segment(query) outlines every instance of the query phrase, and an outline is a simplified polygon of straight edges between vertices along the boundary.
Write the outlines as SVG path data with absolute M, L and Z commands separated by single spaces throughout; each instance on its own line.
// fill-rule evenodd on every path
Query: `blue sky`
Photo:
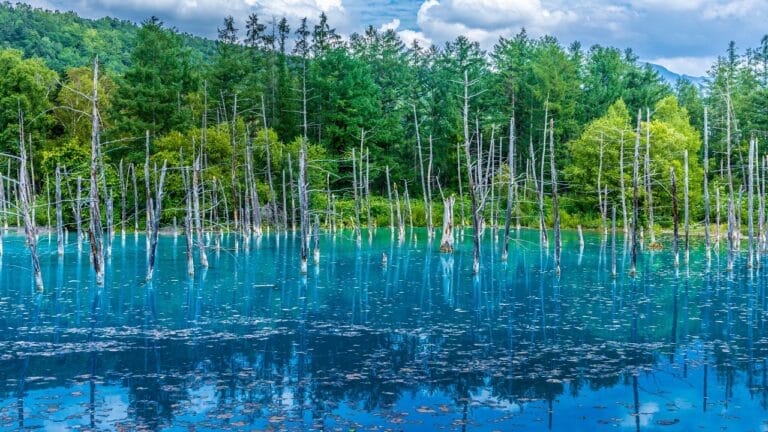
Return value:
M 332 25 L 343 35 L 360 32 L 369 25 L 381 28 L 394 28 L 407 43 L 416 38 L 428 43 L 440 44 L 459 35 L 465 35 L 480 42 L 484 48 L 490 49 L 500 36 L 512 36 L 524 26 L 532 36 L 553 35 L 566 45 L 578 39 L 585 48 L 597 43 L 621 48 L 630 47 L 644 60 L 660 64 L 675 72 L 702 76 L 717 56 L 723 54 L 729 40 L 734 40 L 738 48 L 757 47 L 763 35 L 768 32 L 768 1 L 762 0 L 494 0 L 170 0 L 26 0 L 31 4 L 51 9 L 71 10 L 88 17 L 113 16 L 138 22 L 152 15 L 157 15 L 168 24 L 186 32 L 213 37 L 224 16 L 231 14 L 242 23 L 247 14 L 254 11 L 268 20 L 273 16 L 285 16 L 294 24 L 302 17 L 316 18 L 322 10 L 326 12 Z

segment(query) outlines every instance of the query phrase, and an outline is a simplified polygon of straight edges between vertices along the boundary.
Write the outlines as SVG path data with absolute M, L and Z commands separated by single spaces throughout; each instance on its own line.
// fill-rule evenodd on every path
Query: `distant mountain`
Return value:
M 43 59 L 49 67 L 60 72 L 72 67 L 88 66 L 97 52 L 103 66 L 114 72 L 121 73 L 127 68 L 139 26 L 129 21 L 111 18 L 91 19 L 83 18 L 72 12 L 51 11 L 33 7 L 22 3 L 12 4 L 8 2 L 0 2 L 0 49 L 9 48 L 21 50 L 26 57 L 38 57 Z M 191 53 L 193 58 L 203 60 L 212 56 L 215 50 L 215 42 L 198 36 L 182 33 L 182 40 Z
M 674 86 L 678 79 L 682 78 L 698 86 L 699 87 L 703 87 L 705 84 L 705 77 L 701 76 L 692 76 L 683 74 L 679 74 L 671 71 L 663 66 L 657 64 L 651 63 L 647 63 L 650 67 L 659 73 L 662 78 L 672 86 Z

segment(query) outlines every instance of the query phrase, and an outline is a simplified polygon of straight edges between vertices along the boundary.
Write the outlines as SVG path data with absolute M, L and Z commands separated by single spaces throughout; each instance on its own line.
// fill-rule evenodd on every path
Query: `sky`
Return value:
M 225 15 L 233 15 L 244 35 L 244 19 L 253 11 L 269 22 L 273 16 L 286 16 L 293 25 L 304 16 L 314 19 L 323 11 L 328 15 L 330 24 L 343 36 L 362 31 L 370 25 L 379 28 L 396 30 L 407 44 L 416 39 L 426 43 L 441 44 L 461 34 L 479 42 L 484 49 L 491 49 L 500 36 L 511 37 L 524 27 L 530 36 L 553 35 L 565 46 L 578 39 L 584 48 L 597 44 L 624 48 L 631 47 L 641 60 L 659 64 L 677 73 L 698 76 L 704 75 L 718 55 L 723 55 L 730 40 L 734 40 L 739 50 L 758 46 L 763 35 L 767 33 L 768 0 L 431 0 L 131 0 L 26 0 L 32 5 L 49 9 L 72 10 L 85 17 L 94 18 L 109 16 L 140 22 L 153 14 L 181 31 L 213 38 Z

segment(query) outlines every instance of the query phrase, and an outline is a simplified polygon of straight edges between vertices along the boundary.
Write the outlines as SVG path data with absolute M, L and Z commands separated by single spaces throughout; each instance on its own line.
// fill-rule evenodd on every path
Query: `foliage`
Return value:
M 645 149 L 646 132 L 650 130 L 653 197 L 660 223 L 669 223 L 669 168 L 674 169 L 682 186 L 682 150 L 690 154 L 690 195 L 695 218 L 701 213 L 703 111 L 709 109 L 710 184 L 724 185 L 716 169 L 724 160 L 726 121 L 731 118 L 734 182 L 744 184 L 746 144 L 750 136 L 764 137 L 768 124 L 764 102 L 768 89 L 768 39 L 743 57 L 732 46 L 712 67 L 706 91 L 682 79 L 672 88 L 631 51 L 596 45 L 584 50 L 578 42 L 565 46 L 551 36 L 533 38 L 523 30 L 510 38 L 501 38 L 489 53 L 463 35 L 440 46 L 405 45 L 393 30 L 381 31 L 371 27 L 342 41 L 325 15 L 303 20 L 293 30 L 285 18 L 266 21 L 251 13 L 241 33 L 231 16 L 222 21 L 217 42 L 196 38 L 166 27 L 154 16 L 138 26 L 114 19 L 86 20 L 75 15 L 4 3 L 0 7 L 0 36 L 4 46 L 22 50 L 0 50 L 0 144 L 7 153 L 18 146 L 18 109 L 23 110 L 35 150 L 36 190 L 45 190 L 57 163 L 64 160 L 71 175 L 87 175 L 93 56 L 100 58 L 99 104 L 108 188 L 118 188 L 117 166 L 135 166 L 140 190 L 144 185 L 145 131 L 149 131 L 152 168 L 166 160 L 173 169 L 167 180 L 168 211 L 177 212 L 185 199 L 179 168 L 191 166 L 193 153 L 205 152 L 204 185 L 210 193 L 215 178 L 221 199 L 230 200 L 245 187 L 245 148 L 253 147 L 253 173 L 262 202 L 268 201 L 266 143 L 269 138 L 274 197 L 282 208 L 284 177 L 295 176 L 285 193 L 295 195 L 299 152 L 306 113 L 309 148 L 309 180 L 314 210 L 326 210 L 328 182 L 344 212 L 352 189 L 351 150 L 362 148 L 370 154 L 370 186 L 379 223 L 388 218 L 385 172 L 388 167 L 394 183 L 408 183 L 416 221 L 423 221 L 416 127 L 425 153 L 432 142 L 432 192 L 463 194 L 455 209 L 469 208 L 464 156 L 464 78 L 466 72 L 469 139 L 487 152 L 494 139 L 496 163 L 507 162 L 510 135 L 516 138 L 515 170 L 520 188 L 523 223 L 534 223 L 538 213 L 530 170 L 534 159 L 539 177 L 550 121 L 554 122 L 555 164 L 561 174 L 563 223 L 597 221 L 597 182 L 601 142 L 603 150 L 601 186 L 608 186 L 610 203 L 620 202 L 619 158 L 623 142 L 624 185 L 630 195 L 636 112 L 641 111 L 641 155 Z M 497 175 L 499 204 L 506 204 L 506 166 Z M 542 180 L 549 191 L 549 169 Z M 641 190 L 642 206 L 646 205 L 645 188 Z
M 0 6 L 0 48 L 14 48 L 23 52 L 26 58 L 41 58 L 52 69 L 59 72 L 72 68 L 88 66 L 97 53 L 106 69 L 118 73 L 124 73 L 131 63 L 130 54 L 135 45 L 138 28 L 133 22 L 111 18 L 103 18 L 95 20 L 82 18 L 72 12 L 50 11 L 32 7 L 24 3 L 2 2 Z M 212 41 L 188 34 L 183 34 L 184 45 L 194 51 L 201 60 L 209 58 L 213 54 L 214 45 Z
M 20 113 L 24 115 L 24 125 L 26 133 L 33 133 L 36 141 L 42 137 L 51 125 L 50 116 L 48 112 L 56 82 L 56 75 L 52 70 L 48 69 L 40 59 L 23 59 L 20 51 L 14 50 L 0 50 L 0 151 L 14 154 L 18 153 L 19 137 L 19 117 Z
M 609 189 L 609 202 L 620 210 L 621 168 L 623 164 L 625 195 L 627 202 L 631 202 L 633 194 L 632 185 L 632 176 L 636 128 L 636 124 L 623 101 L 619 100 L 610 107 L 606 115 L 591 122 L 579 138 L 568 143 L 571 162 L 564 170 L 572 196 L 578 194 L 583 211 L 599 212 L 597 192 L 599 178 L 602 186 Z M 679 106 L 675 97 L 667 97 L 656 104 L 653 117 L 650 123 L 643 121 L 640 127 L 640 159 L 641 180 L 644 173 L 643 166 L 648 128 L 650 128 L 651 177 L 654 207 L 663 215 L 669 215 L 671 210 L 669 192 L 670 167 L 674 169 L 677 177 L 681 204 L 684 176 L 684 150 L 689 152 L 689 182 L 690 198 L 692 202 L 700 202 L 703 170 L 697 156 L 701 145 L 701 140 L 697 131 L 690 125 L 687 111 Z M 640 182 L 642 201 L 646 202 L 644 182 Z

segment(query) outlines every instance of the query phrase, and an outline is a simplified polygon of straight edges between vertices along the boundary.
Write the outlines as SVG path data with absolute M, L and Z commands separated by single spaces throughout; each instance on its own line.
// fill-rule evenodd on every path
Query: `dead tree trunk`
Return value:
M 385 169 L 386 177 L 387 188 L 389 208 L 390 218 L 390 228 L 391 236 L 394 237 L 394 211 L 392 199 L 392 194 L 390 177 L 389 172 L 389 166 L 387 165 Z
M 107 225 L 106 230 L 106 257 L 110 258 L 112 255 L 112 241 L 114 237 L 114 205 L 113 207 L 114 198 L 111 190 L 109 191 L 106 190 L 106 185 L 104 185 L 105 203 L 105 216 Z M 104 171 L 103 162 L 101 170 L 103 176 Z M 104 180 L 104 177 L 101 178 Z
M 748 256 L 747 267 L 752 268 L 754 264 L 754 218 L 753 214 L 754 210 L 754 186 L 755 144 L 754 136 L 749 140 L 748 171 L 749 169 L 747 190 L 748 198 Z
M 684 152 L 684 237 L 684 262 L 687 266 L 689 262 L 690 254 L 690 229 L 689 194 L 689 169 L 688 152 L 686 149 Z
M 162 212 L 163 196 L 163 190 L 166 174 L 167 163 L 164 161 L 161 171 L 154 198 L 151 198 L 149 202 L 147 203 L 151 210 L 152 214 L 152 223 L 150 247 L 148 256 L 146 281 L 152 280 L 153 276 L 158 238 L 159 226 Z
M 415 104 L 413 110 L 418 152 L 421 182 L 427 229 L 428 240 L 434 237 L 434 227 L 432 217 L 432 210 L 431 193 L 428 192 L 428 186 L 431 181 L 430 173 L 431 169 L 431 156 L 429 161 L 427 170 L 425 175 L 424 160 L 419 128 L 419 124 Z M 430 134 L 430 157 L 431 155 L 431 142 L 432 138 Z
M 628 214 L 626 200 L 626 191 L 624 175 L 624 131 L 622 131 L 621 136 L 620 144 L 619 161 L 619 170 L 620 192 L 622 209 L 623 223 L 623 229 L 625 236 L 629 233 L 628 228 L 629 230 Z
M 370 182 L 370 172 L 369 151 L 370 150 L 366 149 L 366 160 L 365 187 L 366 200 L 367 222 L 368 230 L 369 244 L 372 240 L 373 232 L 373 220 L 371 214 L 371 205 Z
M 151 198 L 151 190 L 150 157 L 150 138 L 149 131 L 145 130 L 145 159 L 144 170 L 145 192 L 145 233 L 146 237 L 145 239 L 147 246 L 147 252 L 150 245 L 150 239 L 152 222 L 151 219 L 152 215 L 149 206 L 149 202 Z
M 285 231 L 288 232 L 287 200 L 286 181 L 286 177 L 285 168 L 282 171 L 282 190 L 283 194 L 282 198 L 283 200 L 283 226 Z M 329 199 L 330 201 L 330 196 Z
M 678 203 L 675 172 L 673 167 L 670 167 L 670 184 L 671 188 L 670 191 L 672 203 L 673 231 L 673 246 L 674 266 L 679 267 L 679 220 Z
M 232 153 L 232 157 L 230 167 L 231 190 L 233 203 L 238 203 L 239 192 L 237 186 L 237 177 L 236 168 L 238 151 L 236 138 L 237 112 L 237 95 L 235 93 L 233 103 L 233 112 L 230 130 Z M 237 231 L 240 227 L 240 213 L 238 208 L 235 204 L 233 216 L 234 224 L 234 229 Z
M 7 207 L 5 189 L 5 183 L 3 179 L 3 175 L 0 173 L 0 258 L 3 253 L 3 232 L 7 227 Z
M 513 114 L 510 120 L 510 130 L 508 154 L 508 160 L 509 176 L 507 194 L 507 202 L 505 222 L 504 235 L 501 258 L 502 261 L 507 261 L 510 233 L 510 228 L 514 196 L 515 184 L 515 119 Z
M 734 215 L 730 215 L 731 207 L 735 206 L 731 160 L 732 147 L 731 130 L 731 101 L 730 92 L 726 96 L 726 163 L 728 188 L 729 196 L 729 214 L 728 216 L 729 220 L 728 235 L 735 238 L 729 239 L 729 253 L 731 255 L 734 249 L 739 247 L 737 238 L 736 238 L 739 228 L 735 223 L 736 218 L 735 211 L 735 207 L 733 210 Z M 729 256 L 729 262 L 732 266 L 732 257 Z M 732 216 L 735 219 L 733 224 L 731 220 Z M 728 270 L 732 270 L 731 266 Z
M 265 140 L 265 147 L 266 163 L 267 177 L 269 189 L 269 206 L 275 228 L 277 228 L 278 224 L 276 197 L 273 181 L 271 162 L 271 146 L 268 127 L 267 126 L 267 122 L 264 99 L 262 95 L 261 100 L 262 112 L 263 128 Z
M 542 145 L 541 164 L 541 170 L 539 178 L 539 187 L 537 192 L 538 196 L 539 216 L 539 220 L 540 240 L 542 245 L 546 247 L 548 244 L 548 237 L 545 220 L 544 201 L 544 166 L 546 155 L 546 142 Z
M 405 226 L 401 209 L 401 204 L 397 186 L 397 183 L 394 183 L 394 192 L 395 198 L 396 210 L 398 229 L 398 241 L 400 242 L 404 241 L 405 237 Z
M 404 199 L 408 213 L 409 226 L 412 231 L 413 229 L 413 214 L 410 197 L 409 195 L 408 186 L 407 182 L 404 182 Z
M 200 211 L 199 186 L 201 158 L 199 154 L 194 160 L 192 180 L 192 194 L 193 198 L 195 226 L 197 233 L 197 240 L 200 258 L 201 267 L 207 268 L 209 265 L 207 257 L 205 242 L 203 233 L 203 229 Z
M 64 236 L 63 219 L 62 204 L 61 181 L 61 172 L 58 163 L 55 170 L 55 189 L 56 211 L 57 240 L 57 251 L 59 256 L 64 256 Z
M 555 249 L 554 253 L 555 265 L 555 270 L 556 274 L 560 274 L 561 243 L 560 222 L 559 211 L 558 194 L 557 175 L 555 162 L 554 141 L 554 126 L 553 119 L 550 119 L 550 135 L 549 139 L 552 192 L 553 217 Z
M 728 205 L 728 231 L 727 235 L 728 241 L 727 271 L 730 272 L 733 270 L 735 247 L 734 243 L 736 239 L 734 234 L 736 222 L 735 217 L 735 212 L 733 199 L 729 198 Z
M 455 197 L 452 195 L 446 199 L 443 199 L 443 221 L 442 236 L 440 246 L 440 251 L 444 253 L 452 253 L 454 250 L 454 235 L 453 230 L 454 226 L 453 219 L 453 210 L 455 202 Z
M 638 188 L 639 164 L 640 131 L 641 121 L 641 113 L 639 110 L 637 118 L 637 128 L 635 144 L 633 170 L 633 197 L 632 246 L 631 262 L 630 271 L 630 275 L 634 276 L 636 274 L 637 264 L 637 256 L 639 249 L 639 229 L 638 225 L 639 213 L 639 192 Z
M 290 153 L 288 153 L 289 177 L 289 185 L 291 205 L 291 222 L 292 230 L 295 231 L 296 229 L 296 211 L 295 202 L 294 185 L 294 181 L 293 166 Z
M 192 230 L 193 218 L 193 195 L 190 184 L 189 175 L 185 167 L 181 167 L 181 172 L 182 180 L 185 192 L 185 211 L 184 226 L 186 250 L 187 271 L 190 277 L 194 275 L 193 244 L 193 234 Z
M 77 235 L 77 246 L 78 252 L 82 252 L 82 241 L 84 236 L 83 232 L 82 221 L 82 184 L 83 180 L 82 177 L 78 176 L 76 184 L 77 189 L 76 193 L 76 197 L 73 201 L 72 207 L 75 220 Z
M 603 203 L 602 196 L 602 174 L 603 166 L 604 144 L 604 137 L 602 132 L 600 137 L 599 156 L 598 172 L 597 183 L 597 188 L 598 202 L 599 210 L 601 214 L 601 220 L 604 239 L 608 234 L 607 215 L 605 211 L 606 208 Z
M 308 178 L 307 173 L 307 144 L 305 137 L 302 141 L 299 157 L 299 171 L 298 180 L 300 212 L 301 232 L 301 273 L 304 274 L 307 272 L 307 262 L 309 250 L 310 214 L 309 213 Z
M 706 258 L 709 263 L 711 259 L 710 219 L 710 209 L 709 196 L 708 179 L 709 169 L 708 146 L 709 135 L 708 132 L 708 119 L 707 108 L 704 106 L 704 134 L 703 165 L 703 195 L 704 217 L 704 237 Z
M 24 137 L 24 120 L 21 112 L 19 109 L 19 122 L 20 134 L 19 138 L 20 162 L 18 188 L 18 193 L 25 230 L 26 243 L 30 251 L 33 269 L 34 280 L 36 288 L 40 291 L 44 291 L 44 286 L 39 258 L 37 248 L 38 235 L 37 228 L 33 214 L 34 202 L 34 194 L 31 188 L 29 176 L 28 159 L 26 145 Z
M 612 232 L 611 255 L 612 262 L 611 267 L 611 274 L 613 278 L 617 278 L 617 267 L 616 262 L 617 256 L 617 252 L 616 245 L 617 247 L 616 238 L 616 206 L 612 204 Z
M 247 169 L 246 179 L 250 193 L 251 209 L 251 225 L 247 228 L 258 237 L 263 236 L 261 208 L 255 177 L 253 173 L 253 146 L 249 139 L 246 142 L 246 171 Z
M 307 157 L 308 136 L 307 105 L 307 88 L 306 71 L 307 73 L 306 57 L 304 57 L 302 64 L 302 99 L 303 133 L 299 155 L 298 190 L 299 194 L 301 234 L 301 274 L 307 274 L 307 262 L 309 250 L 309 234 L 310 226 L 309 203 L 308 186 Z
M 357 168 L 357 159 L 354 146 L 352 149 L 352 162 L 353 192 L 354 202 L 355 224 L 354 229 L 356 241 L 358 245 L 361 243 L 361 227 L 360 216 L 361 208 L 359 188 L 357 180 L 358 179 Z M 361 147 L 362 145 L 362 141 L 364 134 L 361 129 Z
M 470 86 L 476 83 L 468 81 L 468 74 L 466 70 L 464 72 L 463 119 L 464 133 L 464 146 L 467 172 L 468 176 L 470 196 L 472 211 L 473 235 L 473 265 L 472 269 L 474 274 L 479 273 L 480 265 L 480 240 L 482 211 L 481 186 L 481 180 L 472 167 L 472 159 L 470 150 L 471 144 L 469 134 L 468 120 L 469 110 L 469 101 L 470 97 L 469 90 Z M 482 159 L 480 158 L 481 146 L 478 145 L 478 156 L 475 163 L 478 165 L 477 174 L 481 173 L 479 168 Z M 478 142 L 482 138 L 477 136 Z
M 760 182 L 760 235 L 758 236 L 760 245 L 759 248 L 761 253 L 765 252 L 767 237 L 766 239 L 765 212 L 765 203 L 768 198 L 765 194 L 765 188 L 766 176 L 768 173 L 768 156 L 760 159 L 762 163 L 762 174 Z M 760 154 L 759 150 L 755 153 Z
M 461 213 L 460 224 L 462 227 L 462 233 L 465 222 L 465 208 L 463 189 L 462 182 L 461 166 L 462 150 L 461 152 L 462 145 L 457 142 L 457 173 L 459 194 L 459 198 L 461 206 Z
M 721 216 L 720 211 L 721 213 L 721 206 L 719 188 L 716 188 L 715 191 L 716 205 L 715 203 L 716 209 L 716 213 L 715 236 L 715 245 L 717 253 L 719 254 L 721 233 L 720 232 Z
M 486 173 L 486 181 L 490 181 L 490 224 L 493 238 L 496 239 L 497 233 L 495 215 L 496 206 L 495 199 L 495 189 L 494 172 L 491 171 L 491 168 L 495 168 L 494 156 L 495 154 L 495 127 L 492 127 L 490 149 L 488 156 L 488 161 Z M 486 183 L 486 189 L 488 186 Z
M 137 182 L 136 167 L 133 163 L 129 167 L 131 174 L 132 185 L 133 185 L 134 212 L 133 216 L 134 220 L 134 236 L 138 235 L 139 229 L 139 222 L 138 191 Z
M 648 228 L 650 236 L 650 242 L 651 248 L 657 247 L 655 235 L 654 216 L 652 187 L 651 164 L 651 156 L 650 152 L 651 146 L 651 133 L 650 110 L 646 108 L 646 145 L 644 162 L 645 174 L 645 178 L 646 196 L 648 208 Z
M 103 232 L 101 218 L 99 191 L 99 170 L 101 157 L 98 103 L 98 57 L 94 62 L 93 84 L 91 146 L 90 185 L 90 211 L 89 238 L 91 253 L 91 259 L 95 274 L 97 285 L 103 285 L 104 281 L 103 250 Z
M 121 201 L 121 236 L 125 238 L 126 230 L 127 211 L 126 206 L 127 184 L 127 179 L 124 170 L 124 166 L 122 158 L 119 164 L 119 171 L 118 169 L 120 187 Z

